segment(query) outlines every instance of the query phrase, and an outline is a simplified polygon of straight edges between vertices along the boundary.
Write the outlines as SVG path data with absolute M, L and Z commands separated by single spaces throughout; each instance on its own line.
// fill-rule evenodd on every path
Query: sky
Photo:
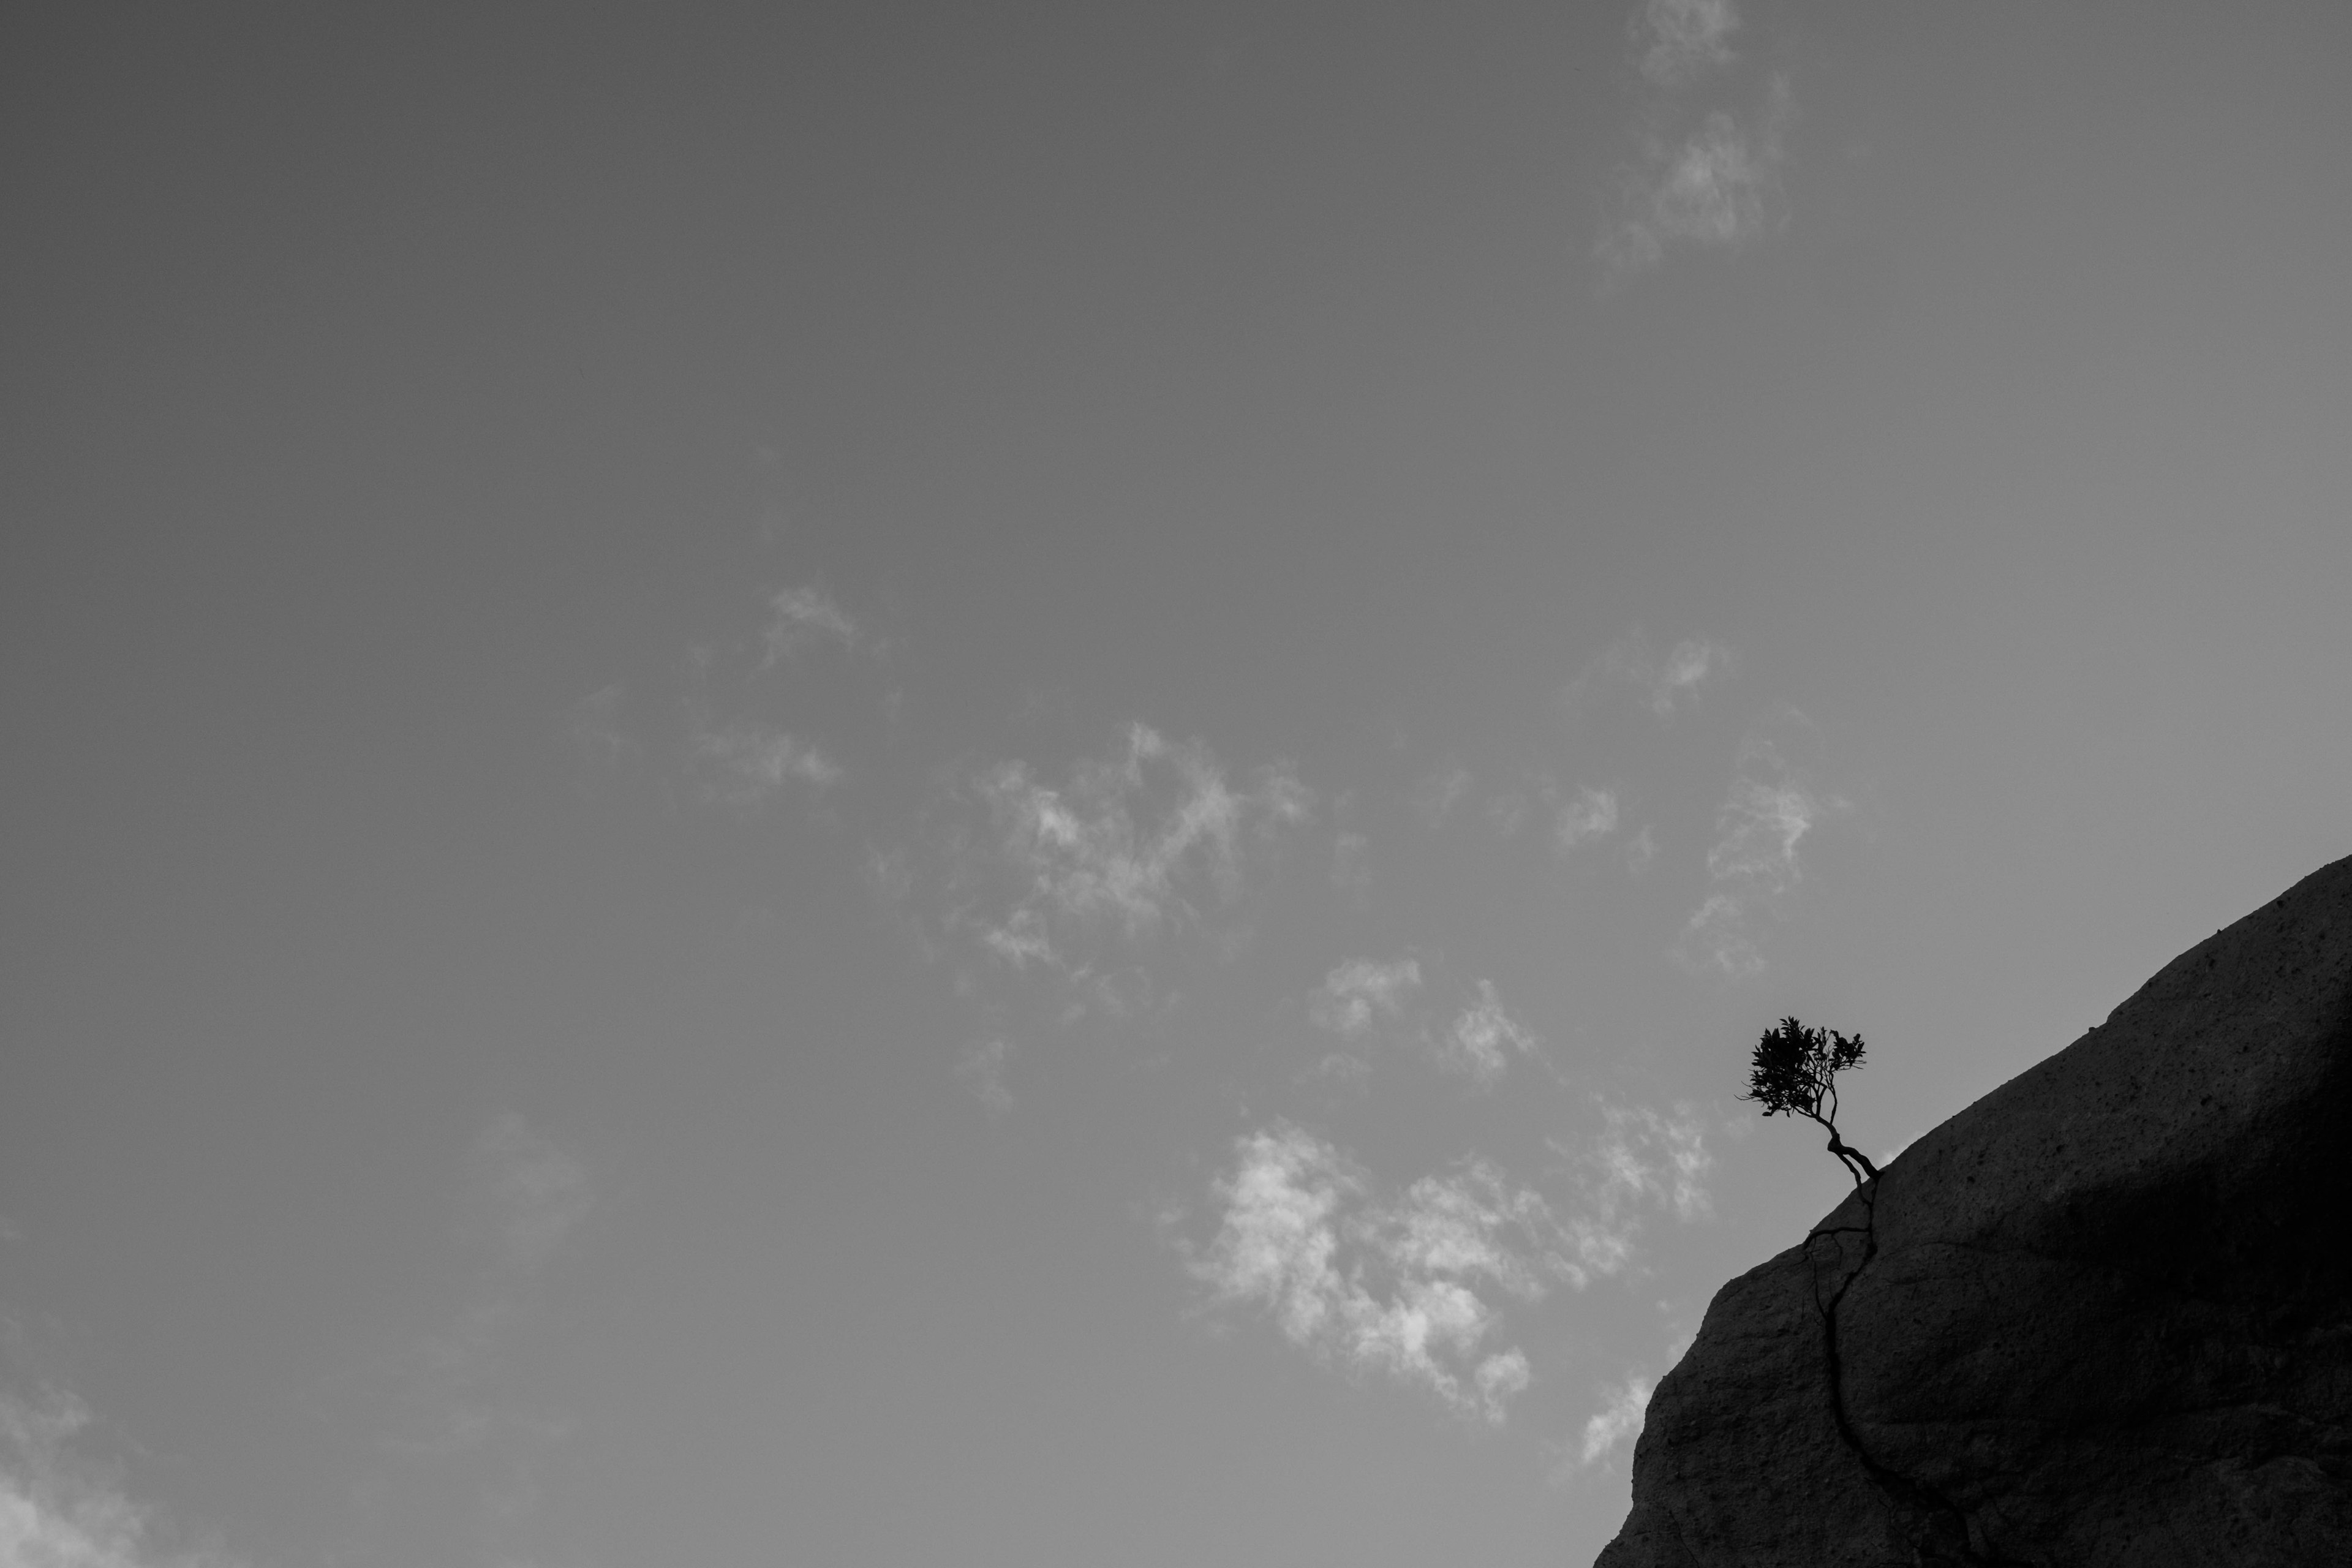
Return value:
M 627 1568 L 640 1564 L 1550 1564 L 1589 1562 L 1622 1520 L 1642 1405 L 1724 1281 L 1796 1241 L 1847 1182 L 1816 1134 L 1738 1101 L 1755 1037 L 1787 1014 L 1867 1038 L 1840 1127 L 1880 1159 L 2093 1026 L 2168 959 L 2352 847 L 2352 318 L 2351 12 L 2340 5 L 1657 0 L 1587 5 L 89 6 L 31 0 L 0 12 L 0 1566 L 33 1568 Z

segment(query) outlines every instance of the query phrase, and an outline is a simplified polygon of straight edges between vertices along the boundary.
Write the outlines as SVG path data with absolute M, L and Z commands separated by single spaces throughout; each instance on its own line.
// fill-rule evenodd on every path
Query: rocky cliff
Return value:
M 1688 1353 L 1655 1390 L 1633 1462 L 1633 1509 L 1596 1568 L 1949 1563 L 2173 1565 L 2352 1563 L 2352 858 L 2332 865 L 2168 964 L 2097 1028 L 1924 1136 L 1795 1246 L 1723 1288 Z

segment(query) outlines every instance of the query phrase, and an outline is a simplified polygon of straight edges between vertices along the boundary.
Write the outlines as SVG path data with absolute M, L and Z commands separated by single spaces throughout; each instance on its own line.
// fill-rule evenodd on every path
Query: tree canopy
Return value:
M 1834 1122 L 1838 1110 L 1836 1074 L 1861 1067 L 1866 1047 L 1862 1037 L 1805 1026 L 1791 1016 L 1763 1034 L 1753 1054 L 1748 1092 L 1739 1098 L 1760 1104 L 1767 1117 L 1779 1114 L 1801 1115 L 1815 1121 L 1829 1132 L 1828 1149 L 1844 1163 L 1858 1187 L 1879 1173 L 1868 1157 L 1843 1141 Z

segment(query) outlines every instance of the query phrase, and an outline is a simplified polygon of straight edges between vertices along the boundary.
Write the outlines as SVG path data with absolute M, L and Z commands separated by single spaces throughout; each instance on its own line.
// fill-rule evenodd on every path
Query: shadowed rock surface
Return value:
M 2352 1563 L 2352 858 L 2335 863 L 2167 965 L 2101 1026 L 1921 1138 L 1806 1239 L 1719 1290 L 1689 1352 L 1655 1390 L 1633 1460 L 1633 1509 L 1595 1568 L 1949 1563 L 2190 1565 Z

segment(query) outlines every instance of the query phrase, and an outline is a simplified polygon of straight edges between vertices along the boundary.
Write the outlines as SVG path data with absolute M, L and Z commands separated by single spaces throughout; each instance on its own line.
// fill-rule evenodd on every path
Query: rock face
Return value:
M 2101 1026 L 1921 1138 L 1796 1246 L 1723 1288 L 1688 1353 L 1654 1391 L 1633 1463 L 1633 1509 L 1596 1568 L 1744 1568 L 1953 1563 L 2171 1565 L 2352 1563 L 2352 858 L 2332 865 L 2168 964 Z

